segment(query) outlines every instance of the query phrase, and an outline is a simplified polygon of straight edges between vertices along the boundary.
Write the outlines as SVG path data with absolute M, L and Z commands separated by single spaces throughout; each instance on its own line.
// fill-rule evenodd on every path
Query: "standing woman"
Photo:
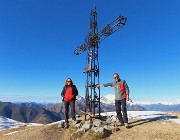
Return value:
M 69 115 L 68 117 L 69 111 L 69 104 L 71 108 L 72 118 L 73 121 L 76 122 L 75 111 L 75 104 L 76 96 L 78 95 L 78 91 L 75 85 L 74 85 L 72 80 L 70 79 L 72 78 L 67 78 L 65 84 L 61 93 L 61 95 L 63 98 L 65 110 L 64 114 L 65 116 L 65 128 L 68 128 L 69 124 L 68 123 Z

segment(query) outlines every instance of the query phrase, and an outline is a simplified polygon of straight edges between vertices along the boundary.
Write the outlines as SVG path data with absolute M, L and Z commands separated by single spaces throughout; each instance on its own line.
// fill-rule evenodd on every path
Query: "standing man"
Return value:
M 97 87 L 102 86 L 106 87 L 109 86 L 114 87 L 115 91 L 115 104 L 117 116 L 118 120 L 119 118 L 120 125 L 125 125 L 126 129 L 127 128 L 129 127 L 128 120 L 126 105 L 126 100 L 129 101 L 129 88 L 125 80 L 120 79 L 119 75 L 117 74 L 119 73 L 115 73 L 113 74 L 114 82 L 100 85 L 101 84 L 97 85 Z M 123 117 L 122 115 L 123 112 Z M 121 112 L 122 110 L 122 114 Z

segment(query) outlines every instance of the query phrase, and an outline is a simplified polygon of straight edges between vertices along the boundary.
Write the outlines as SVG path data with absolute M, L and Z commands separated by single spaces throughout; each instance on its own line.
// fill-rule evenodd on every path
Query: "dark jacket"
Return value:
M 76 100 L 76 96 L 78 95 L 78 91 L 75 85 L 71 85 L 72 89 L 72 94 L 74 94 L 74 99 L 72 100 Z M 63 96 L 63 100 L 61 101 L 64 101 L 64 96 L 66 92 L 67 86 L 64 86 L 62 91 L 61 94 L 62 98 Z

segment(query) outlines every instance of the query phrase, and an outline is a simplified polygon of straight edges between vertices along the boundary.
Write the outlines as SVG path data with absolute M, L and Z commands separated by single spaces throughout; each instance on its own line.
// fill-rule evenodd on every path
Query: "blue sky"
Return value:
M 1 0 L 0 3 L 0 95 L 1 101 L 23 100 L 40 101 L 61 101 L 60 94 L 66 78 L 71 77 L 78 88 L 80 95 L 84 97 L 85 91 L 85 77 L 83 71 L 87 64 L 86 59 L 86 52 L 78 56 L 73 55 L 74 49 L 83 43 L 88 33 L 89 26 L 90 12 L 96 4 L 98 16 L 98 29 L 102 28 L 115 18 L 120 15 L 127 17 L 127 24 L 122 28 L 101 42 L 99 52 L 100 74 L 100 83 L 105 83 L 113 81 L 112 73 L 117 72 L 128 83 L 130 90 L 130 96 L 133 101 L 180 101 L 180 32 L 180 4 L 179 0 L 123 0 L 113 0 L 109 1 L 101 0 L 43 0 Z M 114 89 L 109 87 L 101 87 L 101 96 L 114 93 Z

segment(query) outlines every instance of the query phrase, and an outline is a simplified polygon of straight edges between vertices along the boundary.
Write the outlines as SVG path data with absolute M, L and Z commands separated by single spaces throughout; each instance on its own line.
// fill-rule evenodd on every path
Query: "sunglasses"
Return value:
M 70 81 L 65 81 L 68 82 L 72 82 Z
M 115 77 L 113 78 L 115 79 L 119 77 L 117 76 Z

